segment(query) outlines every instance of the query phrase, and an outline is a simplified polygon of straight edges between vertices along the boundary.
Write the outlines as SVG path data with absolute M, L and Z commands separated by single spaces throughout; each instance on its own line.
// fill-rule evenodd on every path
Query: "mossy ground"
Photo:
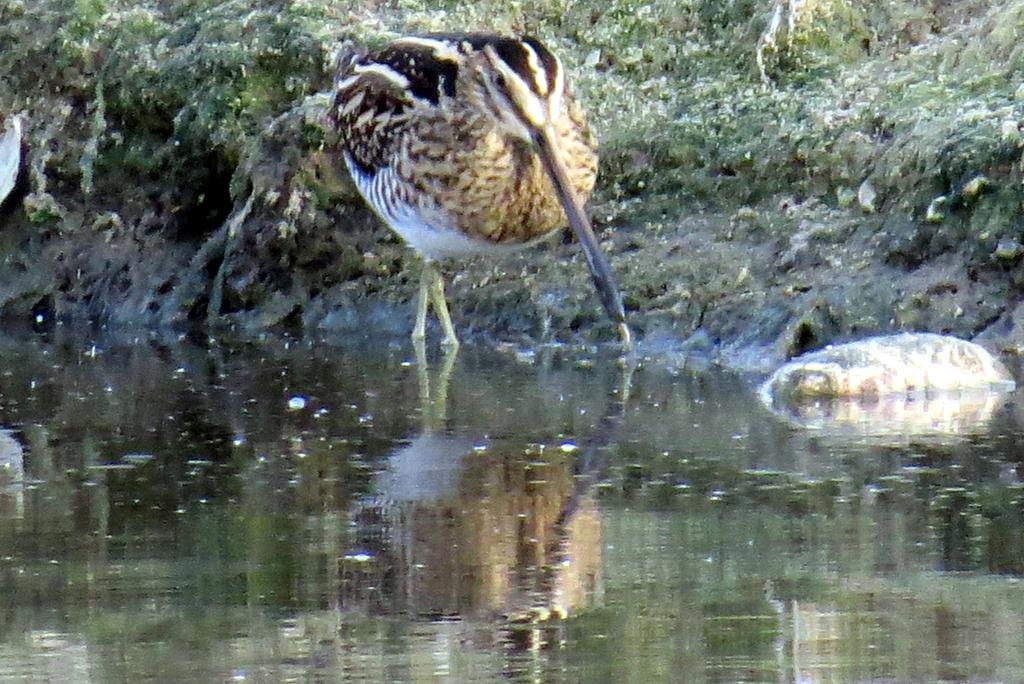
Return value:
M 650 344 L 713 348 L 740 365 L 767 363 L 825 343 L 898 329 L 948 332 L 1014 348 L 1024 340 L 1014 309 L 1024 278 L 1024 85 L 1024 1 L 916 0 L 880 4 L 861 0 L 815 0 L 793 15 L 789 2 L 686 0 L 516 3 L 265 1 L 2 0 L 0 15 L 0 114 L 24 117 L 26 166 L 15 192 L 0 207 L 0 307 L 6 316 L 79 317 L 120 324 L 327 328 L 342 333 L 368 324 L 409 327 L 417 261 L 367 213 L 341 169 L 321 122 L 336 53 L 405 32 L 476 30 L 535 33 L 561 54 L 602 141 L 602 176 L 590 209 L 624 287 L 632 321 Z M 575 245 L 557 244 L 507 259 L 453 264 L 450 292 L 456 324 L 465 335 L 518 340 L 612 338 Z

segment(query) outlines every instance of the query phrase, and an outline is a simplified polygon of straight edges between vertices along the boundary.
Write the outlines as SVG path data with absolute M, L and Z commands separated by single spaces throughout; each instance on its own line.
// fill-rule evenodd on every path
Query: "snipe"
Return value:
M 581 244 L 604 308 L 618 327 L 624 346 L 632 343 L 615 277 L 597 242 L 581 203 L 590 195 L 597 172 L 596 143 L 570 90 L 561 61 L 538 40 L 483 34 L 440 34 L 399 38 L 373 54 L 355 58 L 339 72 L 329 119 L 339 135 L 346 164 L 361 194 L 381 218 L 424 258 L 413 338 L 424 338 L 428 303 L 432 304 L 443 328 L 447 346 L 459 344 L 446 304 L 443 281 L 433 262 L 441 258 L 500 253 L 533 244 L 568 223 Z

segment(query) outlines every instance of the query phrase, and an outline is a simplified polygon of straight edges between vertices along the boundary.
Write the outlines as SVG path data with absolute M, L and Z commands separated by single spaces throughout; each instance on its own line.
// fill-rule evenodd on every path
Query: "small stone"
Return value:
M 746 222 L 752 222 L 758 218 L 758 212 L 750 206 L 740 206 L 733 215 L 732 219 L 737 222 L 741 221 Z
M 91 225 L 91 229 L 96 232 L 110 231 L 119 232 L 123 231 L 124 225 L 122 218 L 115 212 L 104 212 L 95 218 Z
M 843 209 L 851 207 L 857 198 L 857 194 L 853 189 L 846 186 L 838 186 L 835 191 L 837 203 Z
M 994 255 L 999 261 L 1015 261 L 1024 255 L 1024 245 L 1017 241 L 1012 239 L 1003 239 L 998 242 Z
M 21 117 L 15 116 L 7 120 L 3 133 L 0 137 L 0 203 L 4 200 L 14 187 L 21 163 Z
M 61 221 L 67 213 L 63 206 L 48 192 L 32 193 L 26 196 L 22 202 L 23 207 L 31 222 L 38 224 Z
M 1019 145 L 1021 142 L 1021 127 L 1019 121 L 1012 119 L 1006 119 L 1001 124 L 1000 129 L 1002 137 L 1007 140 L 1017 142 Z
M 870 213 L 876 212 L 876 205 L 877 193 L 870 181 L 866 179 L 859 187 L 857 195 L 858 202 L 863 211 Z
M 984 189 L 990 185 L 989 179 L 983 175 L 978 175 L 966 183 L 962 191 L 962 196 L 967 200 L 975 200 L 984 190 Z
M 945 217 L 944 209 L 948 201 L 948 197 L 944 195 L 940 195 L 931 201 L 927 209 L 925 218 L 928 223 L 939 223 L 943 221 Z

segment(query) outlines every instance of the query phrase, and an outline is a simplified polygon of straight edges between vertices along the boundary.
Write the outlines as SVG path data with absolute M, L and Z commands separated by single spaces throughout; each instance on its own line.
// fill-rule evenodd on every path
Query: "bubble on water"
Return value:
M 514 355 L 517 362 L 525 364 L 533 363 L 536 358 L 536 354 L 535 350 L 529 349 L 521 349 L 516 351 Z
M 356 562 L 368 562 L 373 559 L 373 555 L 365 552 L 358 552 L 354 553 L 346 554 L 345 553 L 344 560 Z
M 288 401 L 288 409 L 294 411 L 303 410 L 306 406 L 306 399 L 301 396 L 292 396 Z

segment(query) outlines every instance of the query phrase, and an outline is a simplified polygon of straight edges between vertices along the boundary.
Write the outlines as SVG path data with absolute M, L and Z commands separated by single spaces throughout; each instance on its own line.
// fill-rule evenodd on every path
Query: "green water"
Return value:
M 751 382 L 673 358 L 647 359 L 630 376 L 609 356 L 566 351 L 464 348 L 450 366 L 431 355 L 426 372 L 405 340 L 377 340 L 350 345 L 280 339 L 234 344 L 74 334 L 58 331 L 0 338 L 0 681 L 126 682 L 439 681 L 695 682 L 1024 681 L 1024 449 L 1014 396 L 958 415 L 954 402 L 883 407 L 874 429 L 861 413 L 834 412 L 836 427 L 808 430 L 771 413 L 756 401 Z

